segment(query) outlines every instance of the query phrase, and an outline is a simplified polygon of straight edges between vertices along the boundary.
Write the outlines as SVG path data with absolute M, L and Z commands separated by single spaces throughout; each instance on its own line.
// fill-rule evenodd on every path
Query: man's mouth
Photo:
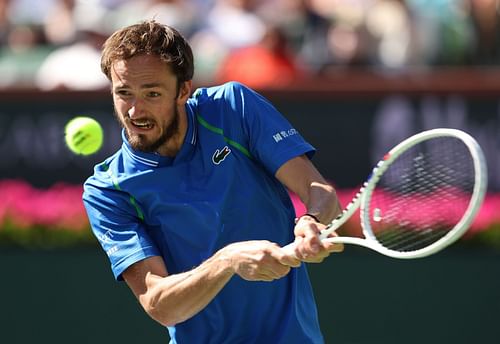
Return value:
M 146 130 L 149 129 L 153 128 L 153 126 L 154 126 L 152 122 L 148 120 L 130 120 L 130 123 L 135 127 Z

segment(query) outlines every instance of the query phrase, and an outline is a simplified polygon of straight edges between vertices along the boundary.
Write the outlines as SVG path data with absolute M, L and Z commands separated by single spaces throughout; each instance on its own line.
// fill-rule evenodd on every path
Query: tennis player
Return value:
M 320 262 L 332 252 L 343 250 L 341 245 L 320 243 L 318 233 L 340 210 L 335 192 L 309 160 L 315 151 L 268 101 L 252 90 L 236 82 L 192 91 L 193 58 L 190 46 L 176 30 L 152 20 L 118 30 L 104 43 L 101 69 L 111 81 L 116 116 L 122 127 L 123 144 L 115 154 L 95 167 L 94 174 L 85 182 L 83 198 L 93 231 L 109 258 L 115 278 L 126 281 L 144 309 L 153 319 L 168 327 L 171 343 L 301 343 L 323 343 L 316 307 L 305 264 L 300 262 Z M 286 188 L 300 196 L 309 213 L 295 221 L 295 212 Z M 294 255 L 286 255 L 280 247 L 294 241 L 298 244 Z

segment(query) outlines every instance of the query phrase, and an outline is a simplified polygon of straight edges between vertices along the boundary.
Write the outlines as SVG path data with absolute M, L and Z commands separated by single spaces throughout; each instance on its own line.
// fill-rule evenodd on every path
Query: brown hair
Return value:
M 178 85 L 182 82 L 192 80 L 194 71 L 194 61 L 191 48 L 182 35 L 175 29 L 166 25 L 163 25 L 153 20 L 149 20 L 120 29 L 111 35 L 106 41 L 103 46 L 101 60 L 101 70 L 111 81 L 111 66 L 117 60 L 126 60 L 138 55 L 146 54 L 151 55 L 155 55 L 168 64 L 173 72 L 177 77 Z

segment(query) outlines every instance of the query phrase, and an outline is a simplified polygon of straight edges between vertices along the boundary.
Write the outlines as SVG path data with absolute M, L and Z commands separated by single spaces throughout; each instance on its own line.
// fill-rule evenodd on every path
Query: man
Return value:
M 116 117 L 123 127 L 123 145 L 117 153 L 95 167 L 94 175 L 86 181 L 83 198 L 94 233 L 109 257 L 115 277 L 125 280 L 147 313 L 154 319 L 168 328 L 172 343 L 322 343 L 313 295 L 304 262 L 319 262 L 331 252 L 342 250 L 342 246 L 320 242 L 318 233 L 340 210 L 334 190 L 317 171 L 308 158 L 315 151 L 264 98 L 238 83 L 199 89 L 192 96 L 193 58 L 189 45 L 176 30 L 151 20 L 119 30 L 107 40 L 103 48 L 101 68 L 111 82 Z M 286 188 L 298 194 L 307 207 L 309 215 L 301 216 L 294 225 L 295 214 Z M 280 247 L 295 240 L 296 248 L 293 255 L 287 255 Z

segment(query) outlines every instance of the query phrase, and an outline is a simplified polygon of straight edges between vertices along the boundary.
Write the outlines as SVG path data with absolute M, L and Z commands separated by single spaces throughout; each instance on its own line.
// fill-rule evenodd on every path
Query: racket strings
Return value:
M 442 137 L 424 141 L 412 147 L 396 158 L 383 174 L 372 194 L 369 207 L 370 224 L 374 235 L 379 243 L 389 249 L 400 251 L 411 251 L 423 248 L 439 240 L 452 230 L 461 219 L 466 211 L 472 195 L 474 184 L 474 169 L 473 160 L 468 149 L 461 140 L 451 137 Z
M 383 242 L 383 245 L 389 248 L 393 249 L 397 248 L 398 251 L 408 251 L 427 246 L 440 239 L 449 232 L 446 230 L 432 230 L 428 232 L 421 232 L 413 230 L 408 230 L 402 236 L 401 229 L 399 233 L 395 233 L 395 231 L 384 232 L 384 231 L 379 232 L 377 236 L 379 242 Z

